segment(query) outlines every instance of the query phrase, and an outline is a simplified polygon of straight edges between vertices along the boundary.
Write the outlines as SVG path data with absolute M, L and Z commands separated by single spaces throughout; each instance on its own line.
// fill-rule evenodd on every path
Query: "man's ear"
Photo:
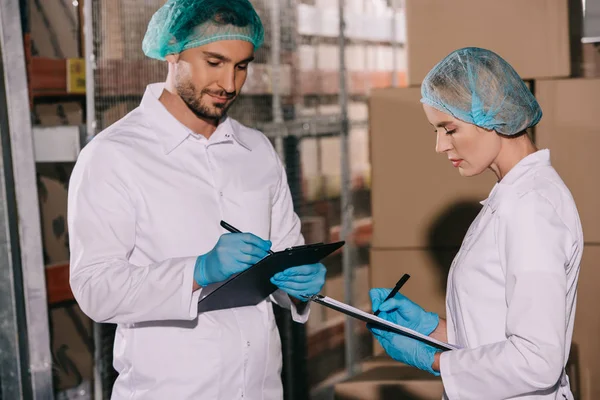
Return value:
M 178 62 L 179 58 L 179 54 L 170 54 L 165 56 L 166 61 L 171 64 L 175 64 Z

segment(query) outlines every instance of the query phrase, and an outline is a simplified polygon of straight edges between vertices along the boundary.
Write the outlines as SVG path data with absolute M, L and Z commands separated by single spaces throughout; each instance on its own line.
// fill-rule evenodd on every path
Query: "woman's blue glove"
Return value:
M 437 314 L 425 311 L 419 306 L 400 293 L 396 294 L 393 298 L 383 302 L 392 289 L 371 289 L 369 294 L 371 298 L 373 311 L 380 310 L 379 317 L 402 326 L 416 331 L 424 335 L 430 335 L 437 327 L 439 323 L 439 318 Z M 368 327 L 375 336 L 384 349 L 393 359 L 426 371 L 438 376 L 440 374 L 431 368 L 435 353 L 439 350 L 420 341 L 406 336 L 386 331 L 375 327 L 369 323 Z
M 379 310 L 393 315 L 396 320 L 392 321 L 397 324 L 416 331 L 425 335 L 430 335 L 437 327 L 439 323 L 439 316 L 434 313 L 425 311 L 418 305 L 400 293 L 397 293 L 392 299 L 385 301 L 392 289 L 379 288 L 375 288 L 370 290 L 369 294 L 371 299 L 373 312 Z
M 319 293 L 324 285 L 325 281 L 326 269 L 322 263 L 312 264 L 288 268 L 282 272 L 276 274 L 271 278 L 271 282 L 280 289 L 293 297 L 303 301 L 307 301 L 307 297 L 309 297 Z
M 271 245 L 271 241 L 266 241 L 250 233 L 228 233 L 221 236 L 213 249 L 209 252 L 197 258 L 194 271 L 194 278 L 200 286 L 206 286 L 212 283 L 224 281 L 231 276 L 248 268 L 258 262 L 267 255 Z

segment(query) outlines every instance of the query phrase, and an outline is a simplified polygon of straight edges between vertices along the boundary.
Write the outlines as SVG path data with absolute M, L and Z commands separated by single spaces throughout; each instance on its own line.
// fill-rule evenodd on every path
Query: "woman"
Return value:
M 537 124 L 542 115 L 541 109 L 527 87 L 509 64 L 493 52 L 477 48 L 464 48 L 450 54 L 430 71 L 422 85 L 422 102 L 425 113 L 437 136 L 436 151 L 446 156 L 462 176 L 475 176 L 490 168 L 498 179 L 483 207 L 467 233 L 450 270 L 446 300 L 446 320 L 424 310 L 401 294 L 383 303 L 390 289 L 371 289 L 372 310 L 380 309 L 382 317 L 436 338 L 461 346 L 460 350 L 443 352 L 411 338 L 370 327 L 388 354 L 397 360 L 441 376 L 447 399 L 573 399 L 564 368 L 568 358 L 574 323 L 577 283 L 583 247 L 583 236 L 577 210 L 571 194 L 550 163 L 548 150 L 537 150 L 527 134 L 527 129 Z

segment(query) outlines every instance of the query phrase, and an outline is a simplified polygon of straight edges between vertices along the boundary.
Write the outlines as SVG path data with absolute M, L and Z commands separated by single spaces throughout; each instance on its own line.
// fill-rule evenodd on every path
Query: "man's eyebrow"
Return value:
M 205 51 L 203 51 L 204 55 L 209 58 L 215 58 L 221 61 L 226 62 L 230 62 L 233 61 L 229 58 L 221 54 L 213 52 Z M 239 62 L 238 64 L 242 64 L 249 63 L 254 60 L 254 56 L 251 56 Z
M 239 62 L 238 64 L 244 64 L 249 63 L 253 61 L 254 61 L 255 57 L 253 56 L 251 56 Z
M 212 52 L 204 51 L 203 50 L 204 55 L 210 58 L 215 58 L 222 61 L 227 62 L 231 62 L 231 59 L 221 54 Z

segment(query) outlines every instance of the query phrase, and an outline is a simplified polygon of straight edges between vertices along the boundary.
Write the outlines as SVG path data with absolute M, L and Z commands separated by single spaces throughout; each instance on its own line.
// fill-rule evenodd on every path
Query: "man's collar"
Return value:
M 236 142 L 243 147 L 249 151 L 252 151 L 252 149 L 246 142 L 242 140 L 240 130 L 240 124 L 228 117 L 221 120 L 216 130 L 211 136 L 209 140 L 210 143 L 217 143 L 221 142 L 228 141 L 232 138 Z
M 189 130 L 166 109 L 159 99 L 165 87 L 165 83 L 154 83 L 147 86 L 140 105 L 145 115 L 148 119 L 148 125 L 156 134 L 158 139 L 161 143 L 165 154 L 168 154 L 180 145 L 190 134 Z
M 158 138 L 162 145 L 165 154 L 169 154 L 191 135 L 194 135 L 191 131 L 171 114 L 164 106 L 159 99 L 165 87 L 165 83 L 155 83 L 147 86 L 146 90 L 141 102 L 141 106 L 149 120 L 149 125 L 156 133 Z M 220 122 L 216 130 L 211 136 L 209 142 L 214 143 L 229 141 L 230 137 L 247 150 L 251 151 L 251 147 L 241 139 L 240 128 L 239 124 L 228 117 L 224 117 Z

